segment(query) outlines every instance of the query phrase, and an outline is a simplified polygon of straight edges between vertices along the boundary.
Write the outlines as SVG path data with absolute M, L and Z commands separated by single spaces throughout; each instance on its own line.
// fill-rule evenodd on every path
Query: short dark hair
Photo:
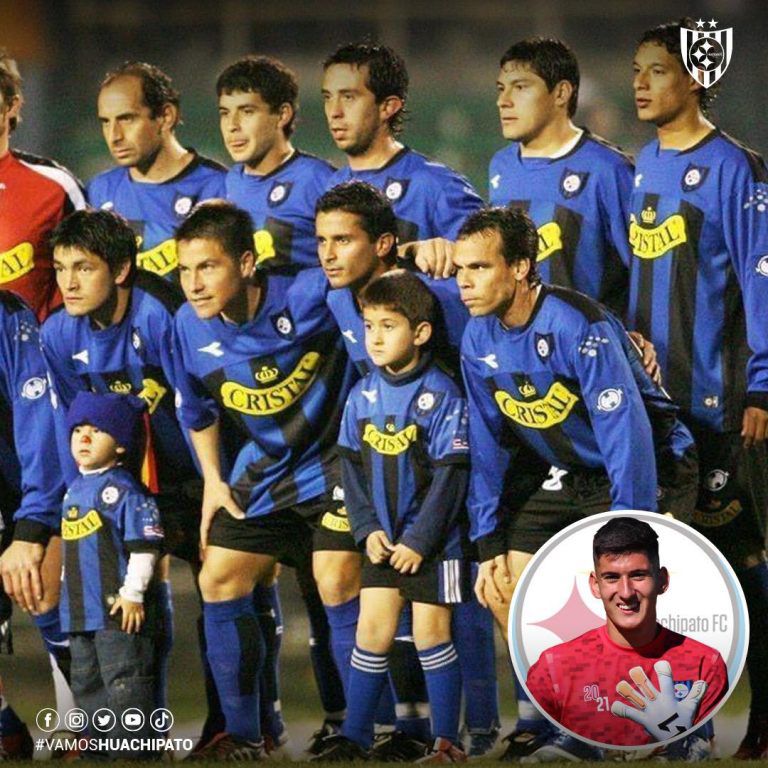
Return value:
M 127 261 L 131 266 L 129 280 L 133 278 L 136 270 L 137 243 L 135 234 L 125 219 L 114 211 L 86 209 L 76 211 L 61 221 L 51 234 L 50 241 L 50 249 L 63 248 L 75 248 L 93 253 L 107 263 L 111 272 L 115 275 Z
M 418 277 L 404 269 L 395 269 L 384 274 L 370 283 L 357 298 L 362 308 L 371 307 L 384 307 L 406 317 L 413 330 L 422 322 L 435 323 L 435 300 L 433 294 Z
M 180 102 L 180 94 L 173 86 L 171 78 L 157 66 L 145 62 L 135 61 L 126 61 L 106 74 L 100 86 L 99 91 L 110 85 L 116 80 L 122 77 L 136 77 L 141 83 L 144 104 L 149 108 L 151 117 L 156 118 L 160 115 L 165 105 L 170 104 L 176 108 L 179 116 L 176 124 L 181 123 Z
M 527 279 L 532 287 L 540 282 L 537 266 L 538 244 L 538 234 L 535 226 L 526 212 L 520 208 L 508 206 L 509 207 L 487 207 L 479 209 L 468 217 L 459 231 L 457 239 L 463 239 L 475 234 L 495 232 L 500 235 L 502 243 L 502 255 L 506 263 L 510 265 L 518 261 L 526 259 L 531 263 Z
M 382 192 L 367 182 L 355 181 L 348 181 L 334 187 L 324 193 L 317 201 L 315 210 L 316 214 L 340 210 L 358 216 L 362 228 L 373 242 L 383 235 L 390 233 L 395 237 L 392 251 L 389 255 L 393 261 L 396 255 L 397 237 L 397 220 L 390 202 Z
M 578 62 L 571 48 L 564 41 L 554 38 L 530 37 L 514 44 L 501 56 L 500 67 L 511 61 L 527 64 L 532 71 L 544 80 L 550 93 L 560 81 L 567 81 L 572 85 L 573 91 L 568 104 L 568 115 L 572 117 L 577 109 L 580 78 Z
M 593 539 L 593 559 L 596 564 L 602 555 L 619 555 L 631 553 L 642 553 L 646 555 L 654 569 L 658 570 L 660 566 L 658 540 L 658 535 L 648 523 L 631 517 L 613 517 L 599 529 Z
M 243 253 L 254 250 L 254 223 L 248 212 L 225 200 L 213 199 L 199 203 L 175 231 L 176 241 L 190 241 L 194 239 L 205 239 L 217 241 L 224 251 L 234 260 L 238 260 Z
M 403 129 L 403 124 L 407 116 L 406 106 L 409 83 L 409 78 L 405 62 L 401 56 L 388 46 L 366 42 L 344 44 L 322 62 L 324 71 L 334 64 L 348 64 L 359 68 L 363 66 L 368 66 L 366 85 L 374 95 L 377 104 L 382 103 L 387 97 L 396 96 L 403 102 L 403 107 L 389 119 L 389 126 L 393 135 L 398 135 Z
M 294 129 L 294 122 L 298 109 L 298 81 L 294 72 L 277 59 L 266 56 L 255 56 L 249 55 L 239 59 L 223 70 L 217 79 L 216 86 L 217 96 L 239 92 L 258 92 L 263 100 L 269 107 L 272 113 L 276 113 L 282 104 L 287 103 L 292 107 L 294 117 L 283 129 L 285 136 L 290 136 Z
M 681 29 L 696 30 L 696 25 L 693 19 L 689 17 L 684 17 L 677 21 L 658 25 L 643 32 L 637 43 L 637 48 L 645 44 L 655 44 L 663 47 L 677 59 L 683 71 L 687 72 L 684 61 L 681 46 Z M 707 114 L 717 96 L 719 89 L 719 83 L 707 88 L 701 87 L 698 91 L 699 106 L 703 114 Z
M 14 98 L 21 98 L 22 94 L 21 87 L 22 79 L 16 62 L 5 48 L 0 48 L 0 95 L 4 104 L 9 108 Z M 16 128 L 19 121 L 19 117 L 12 117 L 9 121 L 9 125 L 11 133 Z

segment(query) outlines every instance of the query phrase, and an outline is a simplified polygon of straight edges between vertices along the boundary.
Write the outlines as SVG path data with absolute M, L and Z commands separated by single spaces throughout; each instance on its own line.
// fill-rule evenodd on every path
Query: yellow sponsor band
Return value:
M 673 214 L 656 227 L 650 228 L 644 227 L 638 223 L 635 214 L 630 214 L 629 241 L 634 255 L 643 259 L 657 259 L 675 247 L 687 242 L 687 235 L 685 219 L 679 214 Z
M 343 508 L 336 512 L 327 512 L 323 514 L 320 523 L 321 527 L 337 532 L 346 533 L 351 531 L 350 523 Z
M 561 423 L 567 419 L 575 404 L 579 401 L 579 397 L 569 391 L 567 387 L 560 382 L 555 382 L 550 387 L 546 395 L 541 398 L 531 401 L 521 401 L 514 398 L 507 392 L 502 390 L 496 391 L 494 395 L 496 402 L 502 413 L 516 423 L 526 428 L 541 429 L 546 429 Z
M 236 382 L 226 381 L 221 385 L 220 393 L 225 407 L 247 415 L 256 416 L 270 415 L 284 410 L 304 395 L 314 381 L 322 358 L 318 352 L 308 352 L 301 359 L 296 367 L 290 375 L 275 385 L 265 388 L 250 388 Z
M 147 378 L 143 380 L 143 389 L 138 393 L 138 397 L 144 400 L 147 404 L 149 413 L 153 414 L 162 399 L 168 390 L 156 381 L 152 379 Z
M 97 511 L 93 508 L 81 520 L 62 520 L 61 529 L 62 538 L 65 540 L 77 540 L 83 538 L 96 532 L 104 525 Z
M 253 237 L 257 265 L 266 260 L 274 258 L 276 254 L 273 235 L 265 229 L 255 231 Z
M 24 242 L 7 251 L 0 254 L 0 284 L 11 282 L 28 273 L 34 268 L 34 249 L 31 243 Z
M 538 239 L 538 247 L 537 262 L 544 261 L 556 252 L 563 249 L 561 228 L 557 222 L 548 222 L 537 229 Z
M 170 238 L 151 249 L 139 253 L 137 257 L 137 263 L 140 268 L 154 273 L 160 276 L 164 276 L 173 270 L 178 268 L 178 262 L 177 245 L 174 238 Z
M 398 455 L 406 451 L 409 447 L 417 439 L 417 425 L 410 425 L 394 434 L 388 434 L 380 432 L 373 424 L 368 424 L 365 428 L 362 439 L 372 447 L 375 452 L 384 455 L 393 456 Z

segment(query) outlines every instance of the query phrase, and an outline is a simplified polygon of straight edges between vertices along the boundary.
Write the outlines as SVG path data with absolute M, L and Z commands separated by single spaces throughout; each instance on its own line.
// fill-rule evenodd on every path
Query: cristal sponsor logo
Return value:
M 732 500 L 725 508 L 719 509 L 702 510 L 697 508 L 693 513 L 693 521 L 701 527 L 712 528 L 721 526 L 731 522 L 740 514 L 743 508 L 741 504 L 738 500 Z
M 81 539 L 98 531 L 104 525 L 98 513 L 95 509 L 91 509 L 84 517 L 79 520 L 72 521 L 68 520 L 62 520 L 61 527 L 62 538 L 68 541 Z
M 221 386 L 220 392 L 223 404 L 228 408 L 247 415 L 264 416 L 283 411 L 304 395 L 315 380 L 322 357 L 318 352 L 311 351 L 305 354 L 290 375 L 280 382 L 270 387 L 258 389 L 247 387 L 237 382 L 225 381 Z
M 393 456 L 398 455 L 406 451 L 409 447 L 417 438 L 418 429 L 416 425 L 410 425 L 399 431 L 393 434 L 387 434 L 380 432 L 373 424 L 369 424 L 365 427 L 362 440 L 372 447 L 375 452 L 384 455 Z
M 552 255 L 563 248 L 562 237 L 562 232 L 560 226 L 557 222 L 548 222 L 537 229 L 538 239 L 538 247 L 537 262 L 544 261 Z
M 326 512 L 322 517 L 320 523 L 321 527 L 337 532 L 346 533 L 351 531 L 349 520 L 342 508 L 342 509 L 335 512 Z
M 30 272 L 34 266 L 34 249 L 32 244 L 28 242 L 24 242 L 7 251 L 0 254 L 0 284 L 10 282 Z
M 535 396 L 538 393 L 535 387 L 530 381 L 526 381 L 518 386 L 520 393 L 523 397 L 528 398 Z
M 519 401 L 512 397 L 508 392 L 501 390 L 496 391 L 494 395 L 497 404 L 502 413 L 516 423 L 526 428 L 541 429 L 548 429 L 566 420 L 579 398 L 560 382 L 555 382 L 550 387 L 547 393 L 544 397 L 531 401 Z
M 254 375 L 255 379 L 260 383 L 265 384 L 270 383 L 279 377 L 279 369 L 275 367 L 270 367 L 264 364 Z
M 130 393 L 132 389 L 132 385 L 128 382 L 124 382 L 117 380 L 119 381 L 112 382 L 109 386 L 110 391 L 114 393 L 121 394 L 126 394 Z
M 177 245 L 175 239 L 171 238 L 150 249 L 139 253 L 137 257 L 137 263 L 140 268 L 154 273 L 163 277 L 178 267 Z
M 629 240 L 634 256 L 645 259 L 656 259 L 688 240 L 685 220 L 681 214 L 673 214 L 666 219 L 658 226 L 651 228 L 638 224 L 635 214 L 630 214 Z M 656 212 L 649 208 L 643 211 L 641 215 L 643 221 L 655 222 Z
M 267 260 L 275 257 L 276 253 L 273 235 L 267 229 L 262 229 L 254 232 L 253 238 L 257 265 Z
M 142 399 L 146 402 L 148 409 L 150 415 L 154 413 L 162 399 L 167 392 L 167 388 L 163 386 L 153 379 L 147 378 L 142 381 L 143 386 L 142 390 L 138 393 L 138 397 Z

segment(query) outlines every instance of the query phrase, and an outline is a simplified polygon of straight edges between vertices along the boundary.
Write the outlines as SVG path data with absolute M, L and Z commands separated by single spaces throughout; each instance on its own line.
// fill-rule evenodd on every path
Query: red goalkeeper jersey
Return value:
M 85 207 L 85 200 L 78 181 L 65 169 L 52 161 L 12 150 L 0 158 L 0 288 L 10 290 L 20 295 L 34 311 L 41 322 L 61 300 L 56 284 L 48 241 L 52 230 L 66 216 L 73 211 Z
M 604 625 L 570 641 L 545 650 L 528 672 L 527 687 L 537 703 L 558 722 L 570 730 L 591 740 L 619 746 L 643 745 L 654 741 L 642 726 L 628 719 L 611 714 L 611 705 L 616 699 L 624 701 L 616 691 L 616 686 L 622 679 L 632 683 L 629 673 L 630 668 L 640 666 L 658 691 L 659 683 L 653 664 L 663 658 L 671 665 L 676 699 L 685 698 L 696 680 L 706 680 L 707 688 L 694 721 L 699 722 L 716 706 L 728 689 L 727 669 L 718 651 L 695 640 L 662 627 L 656 638 L 647 645 L 637 648 L 619 646 L 611 640 Z

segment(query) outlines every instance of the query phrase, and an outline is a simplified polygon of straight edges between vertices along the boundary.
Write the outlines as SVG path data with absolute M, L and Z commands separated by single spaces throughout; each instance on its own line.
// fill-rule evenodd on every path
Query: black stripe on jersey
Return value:
M 736 430 L 741 428 L 746 388 L 745 372 L 751 352 L 747 342 L 745 313 L 742 294 L 735 272 L 730 269 L 724 295 L 724 316 L 726 320 L 723 329 L 723 395 L 724 417 L 723 430 L 728 431 Z
M 576 212 L 561 206 L 556 206 L 554 220 L 559 226 L 561 233 L 562 249 L 551 257 L 553 260 L 550 267 L 550 282 L 568 287 L 572 287 L 574 283 L 574 266 L 582 228 L 582 216 Z
M 601 307 L 596 301 L 577 291 L 562 288 L 558 286 L 546 285 L 542 287 L 542 293 L 550 295 L 575 309 L 584 316 L 588 323 L 592 323 L 599 322 L 605 319 L 605 315 Z
M 178 286 L 159 276 L 146 270 L 140 269 L 136 269 L 133 286 L 142 290 L 154 298 L 162 304 L 169 313 L 173 315 L 181 306 L 185 301 L 183 294 Z
M 122 583 L 120 576 L 120 563 L 123 558 L 116 546 L 114 537 L 118 534 L 114 532 L 112 523 L 103 513 L 101 517 L 103 526 L 98 533 L 98 557 L 101 580 L 102 609 L 107 623 L 112 622 L 120 623 L 121 619 L 120 615 L 109 618 L 109 607 L 108 598 L 117 596 Z
M 692 403 L 694 341 L 696 321 L 696 289 L 698 269 L 697 260 L 698 245 L 704 220 L 704 212 L 684 201 L 680 205 L 679 212 L 686 222 L 687 242 L 674 249 L 672 257 L 669 303 L 667 311 L 668 325 L 668 356 L 669 384 L 676 402 L 684 412 L 690 412 Z M 655 259 L 648 259 L 650 266 L 652 271 Z
M 0 305 L 5 312 L 10 315 L 25 309 L 31 310 L 19 296 L 10 291 L 4 290 L 0 290 Z
M 245 415 L 224 406 L 221 400 L 221 393 L 222 385 L 228 380 L 226 369 L 218 368 L 203 377 L 203 384 L 208 393 L 217 404 L 222 440 L 229 448 L 242 447 L 243 441 L 248 442 L 252 440 Z
M 224 165 L 213 159 L 203 155 L 197 154 L 197 162 L 200 166 L 204 166 L 214 170 L 219 171 L 226 172 L 228 169 Z
M 397 228 L 398 242 L 401 244 L 409 243 L 419 240 L 418 224 L 398 217 L 396 220 Z
M 338 170 L 335 166 L 326 160 L 312 153 L 307 152 L 303 150 L 296 150 L 293 157 L 303 157 L 322 162 L 329 170 L 334 171 Z M 280 167 L 284 168 L 287 162 Z
M 626 320 L 629 292 L 629 282 L 628 269 L 617 250 L 611 245 L 607 246 L 602 278 L 598 293 L 598 300 L 619 317 L 622 321 Z
M 652 339 L 651 329 L 653 294 L 654 259 L 642 259 L 633 257 L 639 270 L 637 293 L 637 303 L 635 313 L 635 330 L 639 332 L 646 338 Z M 654 212 L 658 208 L 659 194 L 645 194 L 640 211 L 644 211 L 650 207 Z
M 247 510 L 253 488 L 257 485 L 265 471 L 276 463 L 276 460 L 267 456 L 263 456 L 258 461 L 249 463 L 242 474 L 230 485 L 232 493 L 234 499 L 242 510 Z
M 573 446 L 573 442 L 560 425 L 556 425 L 538 432 L 558 461 L 558 466 L 575 468 L 582 467 L 584 463 Z M 572 425 L 576 419 L 580 422 L 578 429 L 583 432 L 591 431 L 591 423 L 580 414 L 575 413 L 579 407 L 584 405 L 581 399 L 567 419 Z
M 402 532 L 397 528 L 399 507 L 399 482 L 400 478 L 399 467 L 399 457 L 395 456 L 377 455 L 378 460 L 382 462 L 386 502 L 389 519 L 391 528 L 395 537 L 399 537 Z M 395 424 L 396 420 L 395 415 L 385 415 L 385 424 Z
M 591 133 L 588 129 L 584 128 L 585 133 L 588 139 L 595 142 L 603 147 L 612 151 L 624 158 L 628 163 L 634 167 L 634 160 L 633 156 L 624 150 L 618 145 L 608 140 L 601 136 Z
M 719 135 L 725 140 L 735 146 L 742 151 L 745 156 L 753 175 L 754 182 L 768 182 L 768 169 L 762 156 L 757 152 L 745 144 L 739 141 L 722 131 L 718 131 Z
M 66 580 L 68 593 L 70 626 L 73 631 L 83 630 L 86 619 L 84 596 L 84 575 L 82 571 L 80 559 L 80 543 L 77 539 L 73 541 L 65 541 L 64 552 L 64 576 Z M 91 573 L 86 573 L 85 578 L 91 579 L 95 576 Z

